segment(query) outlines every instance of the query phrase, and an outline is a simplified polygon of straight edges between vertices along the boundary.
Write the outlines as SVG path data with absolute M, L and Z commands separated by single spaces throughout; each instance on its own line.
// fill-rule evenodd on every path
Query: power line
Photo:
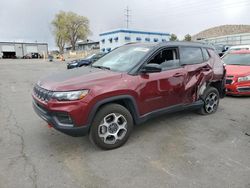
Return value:
M 127 30 L 129 28 L 129 24 L 131 15 L 130 13 L 131 11 L 127 5 L 127 8 L 125 10 L 125 16 L 126 26 Z

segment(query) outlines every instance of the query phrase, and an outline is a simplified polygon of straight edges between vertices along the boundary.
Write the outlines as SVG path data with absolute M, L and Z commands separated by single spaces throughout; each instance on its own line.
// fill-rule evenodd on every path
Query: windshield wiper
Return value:
M 110 70 L 110 68 L 109 67 L 101 66 L 90 66 L 92 67 L 102 69 Z

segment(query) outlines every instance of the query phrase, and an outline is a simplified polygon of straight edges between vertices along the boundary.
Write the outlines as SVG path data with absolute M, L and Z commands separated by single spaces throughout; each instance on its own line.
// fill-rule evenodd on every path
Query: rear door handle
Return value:
M 200 69 L 203 71 L 210 71 L 211 70 L 210 66 L 207 65 L 203 67 Z
M 210 68 L 208 67 L 203 67 L 202 70 L 205 71 L 210 71 Z
M 172 76 L 174 77 L 180 77 L 185 75 L 181 73 L 177 73 Z

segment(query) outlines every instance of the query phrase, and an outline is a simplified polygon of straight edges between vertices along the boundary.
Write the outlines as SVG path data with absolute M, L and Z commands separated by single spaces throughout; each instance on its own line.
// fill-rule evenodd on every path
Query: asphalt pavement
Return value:
M 123 147 L 109 151 L 104 151 L 92 145 L 86 136 L 76 138 L 65 135 L 47 127 L 46 123 L 35 114 L 32 108 L 32 99 L 31 94 L 33 85 L 40 77 L 62 71 L 66 71 L 66 64 L 61 62 L 49 62 L 42 60 L 0 60 L 0 188 L 78 188 L 82 187 L 91 188 L 99 187 L 104 188 L 125 188 L 129 187 L 140 188 L 161 188 L 172 187 L 194 188 L 198 187 L 207 188 L 250 188 L 250 97 L 227 97 L 221 101 L 217 113 L 207 116 L 199 115 L 193 112 L 185 111 L 161 116 L 136 127 L 127 143 Z

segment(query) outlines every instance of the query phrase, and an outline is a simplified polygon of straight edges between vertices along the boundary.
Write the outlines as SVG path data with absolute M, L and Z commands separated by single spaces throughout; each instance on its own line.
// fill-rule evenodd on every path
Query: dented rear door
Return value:
M 181 63 L 186 72 L 186 76 L 184 82 L 184 92 L 183 103 L 185 104 L 189 104 L 197 100 L 199 97 L 200 90 L 204 90 L 206 87 L 207 80 L 208 81 L 212 79 L 212 69 L 211 58 L 205 60 L 203 56 L 203 53 L 201 48 L 197 47 L 190 47 L 186 46 L 184 47 L 180 47 L 180 57 Z

